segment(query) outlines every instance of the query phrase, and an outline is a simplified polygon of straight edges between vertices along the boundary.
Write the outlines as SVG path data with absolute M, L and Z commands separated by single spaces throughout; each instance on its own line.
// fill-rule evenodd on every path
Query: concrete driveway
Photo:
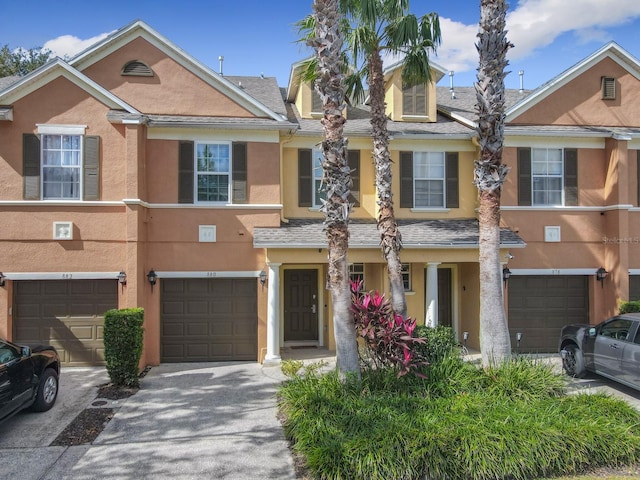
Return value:
M 54 406 L 48 412 L 36 413 L 26 410 L 18 413 L 0 425 L 0 449 L 9 448 L 47 447 L 71 421 L 95 399 L 99 386 L 109 381 L 105 367 L 63 367 L 61 371 L 58 397 Z M 1 475 L 3 466 L 0 464 L 0 478 L 6 478 Z
M 196 363 L 192 364 L 168 364 L 152 368 L 142 382 L 140 391 L 123 402 L 106 428 L 91 445 L 64 447 L 46 447 L 34 448 L 22 423 L 18 421 L 15 425 L 26 438 L 14 446 L 0 448 L 0 478 L 18 478 L 22 480 L 93 479 L 98 478 L 121 479 L 277 479 L 282 480 L 295 479 L 293 463 L 281 426 L 276 417 L 276 389 L 283 378 L 278 367 L 264 367 L 255 363 Z M 52 432 L 49 438 L 53 440 L 66 424 L 62 421 L 55 436 Z

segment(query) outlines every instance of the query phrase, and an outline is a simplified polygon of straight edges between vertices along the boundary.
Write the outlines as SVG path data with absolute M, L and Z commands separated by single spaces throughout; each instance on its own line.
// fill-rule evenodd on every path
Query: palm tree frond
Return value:
M 314 16 L 310 14 L 305 17 L 294 24 L 297 29 L 298 33 L 301 37 L 296 41 L 302 43 L 306 43 L 313 38 L 315 38 L 315 32 L 316 20 Z
M 429 83 L 432 79 L 432 74 L 427 52 L 427 50 L 421 46 L 412 48 L 405 52 L 405 57 L 403 61 L 402 78 L 404 86 L 411 87 L 423 83 Z

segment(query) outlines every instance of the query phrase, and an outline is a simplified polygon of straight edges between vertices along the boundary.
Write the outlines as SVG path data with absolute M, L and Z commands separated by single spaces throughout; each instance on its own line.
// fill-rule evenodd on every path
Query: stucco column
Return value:
M 427 263 L 427 277 L 425 289 L 425 300 L 426 310 L 425 325 L 431 327 L 436 327 L 438 323 L 438 268 L 439 262 Z
M 279 289 L 280 283 L 279 268 L 282 263 L 268 263 L 269 274 L 268 275 L 268 297 L 267 320 L 267 351 L 264 363 L 276 363 L 280 361 L 279 332 Z

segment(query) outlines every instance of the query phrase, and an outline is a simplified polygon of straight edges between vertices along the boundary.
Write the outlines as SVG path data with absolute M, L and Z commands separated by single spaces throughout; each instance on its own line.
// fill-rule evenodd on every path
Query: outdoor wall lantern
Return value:
M 117 276 L 118 280 L 118 282 L 122 285 L 126 285 L 126 281 L 127 277 L 126 273 L 124 271 L 120 271 Z
M 259 281 L 261 286 L 262 286 L 263 288 L 266 283 L 267 278 L 267 274 L 265 270 L 263 269 L 259 274 Z
M 1 271 L 0 273 L 0 287 L 4 287 L 5 286 L 5 282 L 6 278 L 5 276 Z
M 151 286 L 151 290 L 153 291 L 153 286 L 156 284 L 157 280 L 157 276 L 154 270 L 152 268 L 147 275 L 148 280 Z
M 604 281 L 604 280 L 607 276 L 609 272 L 608 272 L 602 267 L 600 267 L 596 272 L 596 280 L 601 282 L 601 286 L 603 289 Z
M 511 275 L 511 272 L 508 267 L 505 266 L 502 271 L 502 274 L 503 280 L 505 283 L 506 284 L 509 279 Z

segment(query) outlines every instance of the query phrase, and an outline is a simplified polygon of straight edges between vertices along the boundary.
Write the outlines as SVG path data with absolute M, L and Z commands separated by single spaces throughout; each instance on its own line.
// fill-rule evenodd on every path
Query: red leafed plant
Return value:
M 361 292 L 362 280 L 355 282 L 351 281 L 352 301 L 352 309 L 356 330 L 359 336 L 362 337 L 371 360 L 376 367 L 390 367 L 396 369 L 399 377 L 411 373 L 424 378 L 419 369 L 428 363 L 415 350 L 413 346 L 418 343 L 424 343 L 425 339 L 413 337 L 413 333 L 417 323 L 409 317 L 405 318 L 393 312 L 389 300 L 378 292 Z

